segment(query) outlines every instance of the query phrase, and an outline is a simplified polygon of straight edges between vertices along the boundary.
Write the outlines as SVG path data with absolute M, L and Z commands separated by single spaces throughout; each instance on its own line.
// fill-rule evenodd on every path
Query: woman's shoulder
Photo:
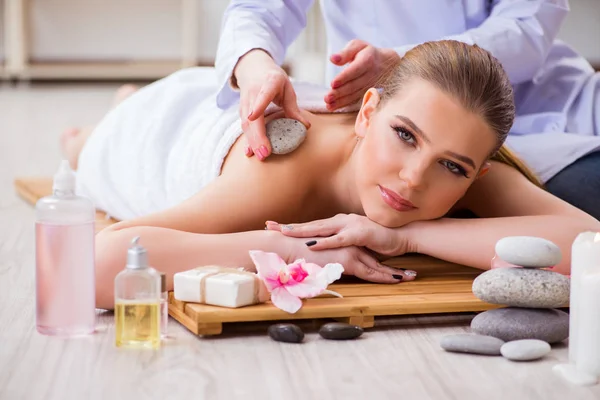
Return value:
M 559 215 L 580 214 L 579 210 L 548 192 L 541 186 L 529 178 L 515 167 L 499 161 L 492 161 L 489 172 L 475 181 L 465 195 L 457 205 L 459 209 L 469 210 L 479 217 L 488 218 L 545 215 Z
M 307 113 L 311 126 L 307 133 L 306 138 L 294 152 L 283 155 L 273 154 L 263 161 L 258 160 L 256 156 L 246 157 L 245 152 L 245 141 L 242 136 L 235 142 L 225 160 L 219 179 L 232 182 L 242 179 L 255 182 L 255 187 L 262 192 L 261 196 L 277 196 L 277 203 L 285 201 L 283 208 L 296 210 L 294 217 L 299 218 L 310 217 L 313 210 L 318 208 L 318 202 L 324 201 L 323 193 L 319 192 L 323 182 L 330 178 L 339 164 L 340 142 L 347 139 L 339 129 L 340 116 L 324 115 L 318 115 Z

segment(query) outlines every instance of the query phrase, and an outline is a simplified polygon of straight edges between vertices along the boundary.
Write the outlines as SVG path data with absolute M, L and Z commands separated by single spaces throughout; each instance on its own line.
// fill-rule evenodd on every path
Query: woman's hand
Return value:
M 412 251 L 408 234 L 403 235 L 401 230 L 387 228 L 372 221 L 366 217 L 353 214 L 339 214 L 331 218 L 304 223 L 282 225 L 276 222 L 266 221 L 266 230 L 277 230 L 289 237 L 302 238 L 316 238 L 305 243 L 312 250 L 318 250 L 339 248 L 349 246 L 365 247 L 377 253 L 387 256 L 398 256 Z
M 287 260 L 290 263 L 297 259 L 301 258 L 309 262 L 322 266 L 328 263 L 340 263 L 344 268 L 344 275 L 352 275 L 364 280 L 377 283 L 396 283 L 414 280 L 416 276 L 415 271 L 389 267 L 378 262 L 376 258 L 366 250 L 355 246 L 351 246 L 335 249 L 316 251 L 312 251 L 305 244 L 306 240 L 297 238 L 288 238 L 290 241 L 288 245 Z
M 331 85 L 332 90 L 327 93 L 324 99 L 327 104 L 327 108 L 331 111 L 354 103 L 361 99 L 365 92 L 374 85 L 376 81 L 384 71 L 396 62 L 400 60 L 400 56 L 392 49 L 385 49 L 372 46 L 366 42 L 355 39 L 348 43 L 344 49 L 338 53 L 331 56 L 330 61 L 336 65 L 341 66 L 349 63 L 349 65 L 332 80 Z
M 272 102 L 282 107 L 286 117 L 298 120 L 309 129 L 311 123 L 303 116 L 298 107 L 295 91 L 285 71 L 273 61 L 269 54 L 259 49 L 254 49 L 244 55 L 238 62 L 234 70 L 234 76 L 240 91 L 240 117 L 242 121 L 242 127 L 248 144 L 246 148 L 246 155 L 251 157 L 254 153 L 262 161 L 271 154 L 271 146 L 266 134 L 264 115 L 266 108 Z

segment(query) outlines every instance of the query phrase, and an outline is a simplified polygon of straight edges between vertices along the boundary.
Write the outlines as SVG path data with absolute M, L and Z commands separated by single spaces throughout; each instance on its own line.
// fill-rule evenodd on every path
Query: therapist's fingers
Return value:
M 240 98 L 240 109 L 239 109 L 242 131 L 244 132 L 245 150 L 245 155 L 250 158 L 254 153 L 248 139 L 250 135 L 250 127 L 249 122 L 247 118 L 250 108 L 248 104 L 249 102 L 248 97 L 246 93 L 242 92 Z
M 266 135 L 266 131 L 264 119 L 262 113 L 258 118 L 253 121 L 247 121 L 246 126 L 244 130 L 249 146 L 258 159 L 262 161 L 270 155 L 271 149 L 270 143 Z M 250 151 L 246 148 L 246 155 Z
M 297 97 L 295 92 L 293 86 L 289 80 L 288 80 L 284 87 L 282 103 L 282 107 L 285 113 L 286 117 L 291 118 L 297 120 L 303 124 L 308 130 L 311 125 L 309 120 L 303 115 L 298 106 L 297 101 Z
M 330 61 L 336 65 L 341 66 L 350 62 L 355 59 L 356 54 L 369 45 L 368 43 L 357 39 L 353 39 L 338 53 L 334 54 L 330 57 Z
M 251 122 L 264 115 L 264 113 L 269 104 L 277 98 L 283 90 L 284 82 L 281 77 L 274 74 L 271 74 L 267 80 L 262 85 L 258 94 L 254 100 L 248 118 Z
M 376 55 L 376 50 L 372 46 L 368 46 L 359 53 L 352 63 L 351 63 L 333 79 L 331 86 L 332 89 L 336 89 L 347 83 L 372 70 Z
M 373 78 L 370 74 L 366 73 L 356 79 L 349 82 L 337 89 L 331 90 L 325 95 L 325 100 L 328 109 L 333 110 L 344 107 L 361 99 L 365 92 L 367 90 L 371 87 Z

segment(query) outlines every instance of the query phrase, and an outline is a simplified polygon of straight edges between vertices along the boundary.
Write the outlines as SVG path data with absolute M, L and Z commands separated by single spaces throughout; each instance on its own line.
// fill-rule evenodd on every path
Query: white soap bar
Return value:
M 241 307 L 262 302 L 263 285 L 256 274 L 232 268 L 227 268 L 215 266 L 206 266 L 174 274 L 174 298 L 180 301 L 198 303 L 233 308 Z

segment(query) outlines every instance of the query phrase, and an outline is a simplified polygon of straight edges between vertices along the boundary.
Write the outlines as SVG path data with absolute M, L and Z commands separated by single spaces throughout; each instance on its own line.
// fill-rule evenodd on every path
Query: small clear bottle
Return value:
M 166 273 L 160 273 L 161 283 L 161 305 L 160 303 L 161 311 L 161 338 L 167 338 L 168 334 L 168 294 L 166 286 Z
M 95 231 L 95 207 L 89 199 L 75 195 L 75 174 L 70 167 L 68 161 L 64 160 L 54 176 L 53 194 L 40 199 L 36 204 L 35 258 L 36 262 L 36 329 L 40 334 L 72 337 L 94 333 L 96 324 L 95 301 L 95 260 L 94 253 Z
M 138 244 L 139 237 L 135 237 L 128 251 L 126 268 L 115 277 L 114 287 L 115 303 L 115 323 L 116 347 L 135 347 L 158 348 L 160 344 L 160 318 L 161 282 L 159 273 L 148 265 L 147 250 Z

